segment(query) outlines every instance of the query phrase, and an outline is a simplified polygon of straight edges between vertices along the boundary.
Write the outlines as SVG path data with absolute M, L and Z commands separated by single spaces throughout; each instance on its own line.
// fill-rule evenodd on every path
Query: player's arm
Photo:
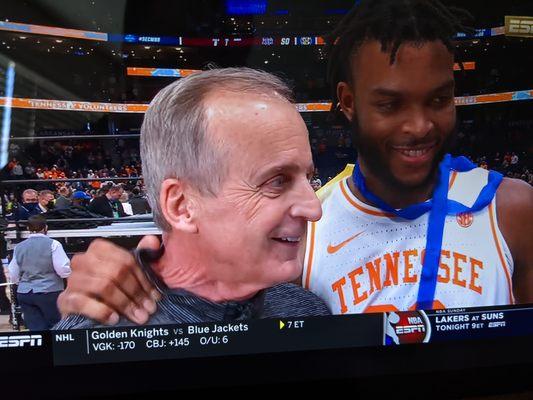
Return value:
M 510 249 L 514 262 L 513 283 L 515 299 L 517 303 L 533 303 L 533 191 L 533 187 L 523 181 L 515 179 L 504 178 L 498 190 L 496 199 L 497 209 L 498 225 Z
M 68 279 L 67 288 L 59 297 L 58 306 L 62 315 L 79 314 L 105 324 L 117 324 L 120 314 L 135 322 L 141 324 L 146 322 L 151 314 L 156 310 L 155 302 L 161 297 L 149 281 L 131 253 L 107 240 L 99 239 L 93 241 L 86 252 L 75 256 L 71 261 L 72 273 Z M 145 236 L 139 243 L 138 247 L 155 250 L 160 248 L 160 239 L 154 236 Z

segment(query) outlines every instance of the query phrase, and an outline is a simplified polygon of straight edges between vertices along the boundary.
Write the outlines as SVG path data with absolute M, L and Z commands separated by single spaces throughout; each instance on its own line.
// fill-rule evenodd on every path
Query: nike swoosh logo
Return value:
M 336 245 L 329 244 L 327 248 L 327 252 L 330 254 L 333 254 L 337 252 L 354 239 L 364 233 L 364 231 L 363 231 L 356 234 L 342 242 Z

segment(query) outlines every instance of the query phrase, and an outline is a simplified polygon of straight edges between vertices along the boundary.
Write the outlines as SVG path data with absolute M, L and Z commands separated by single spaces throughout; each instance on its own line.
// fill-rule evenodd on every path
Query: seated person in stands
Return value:
M 38 214 L 37 210 L 38 206 L 38 192 L 33 189 L 25 189 L 22 194 L 22 203 L 17 204 L 17 207 L 13 209 L 12 214 L 6 217 L 10 220 L 26 220 L 32 215 Z
M 143 214 L 150 213 L 151 209 L 147 200 L 141 193 L 140 189 L 137 187 L 132 188 L 132 195 L 129 201 L 132 207 L 133 214 L 137 215 L 138 214 Z
M 231 68 L 201 72 L 175 82 L 159 92 L 150 105 L 142 126 L 140 143 L 145 183 L 156 223 L 163 230 L 162 247 L 157 257 L 138 257 L 140 262 L 162 292 L 162 298 L 147 323 L 152 324 L 236 321 L 254 318 L 271 318 L 330 314 L 324 302 L 312 293 L 292 283 L 301 276 L 303 259 L 302 243 L 308 221 L 317 221 L 321 216 L 321 206 L 309 182 L 314 170 L 306 126 L 291 100 L 291 92 L 281 80 L 267 73 L 243 68 Z M 58 324 L 55 329 L 85 328 L 97 325 L 95 321 L 73 314 Z M 83 284 L 96 288 L 101 287 L 101 277 L 89 277 Z M 107 323 L 115 324 L 120 317 L 113 313 Z M 118 325 L 134 324 L 123 317 Z M 124 295 L 123 303 L 131 301 Z
M 71 197 L 72 203 L 72 207 L 85 207 L 90 203 L 88 202 L 92 199 L 90 195 L 81 190 L 78 190 L 73 193 Z
M 55 198 L 54 193 L 50 190 L 41 190 L 38 195 L 38 202 L 36 207 L 30 212 L 30 216 L 45 213 L 55 207 L 55 201 L 54 203 Z
M 106 194 L 95 198 L 88 206 L 89 211 L 98 214 L 111 218 L 116 218 L 128 216 L 127 215 L 124 210 L 122 205 L 119 200 L 124 190 L 121 185 L 114 185 L 109 188 Z
M 55 202 L 55 208 L 58 209 L 64 209 L 69 207 L 72 203 L 70 196 L 71 194 L 70 189 L 66 186 L 61 186 L 58 191 L 59 195 Z

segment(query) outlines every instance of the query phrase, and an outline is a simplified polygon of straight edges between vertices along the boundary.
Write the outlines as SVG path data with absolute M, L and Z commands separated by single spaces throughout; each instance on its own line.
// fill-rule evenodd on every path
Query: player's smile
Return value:
M 413 145 L 394 145 L 390 146 L 392 151 L 391 158 L 396 158 L 401 165 L 398 167 L 402 167 L 410 169 L 417 169 L 425 166 L 429 167 L 432 163 L 435 156 L 438 150 L 438 140 L 434 140 L 425 144 Z M 395 162 L 391 160 L 393 164 Z
M 422 201 L 430 192 L 439 161 L 449 149 L 452 140 L 456 120 L 454 98 L 453 56 L 441 42 L 428 42 L 421 45 L 406 43 L 399 48 L 396 61 L 390 64 L 390 53 L 382 51 L 379 41 L 370 41 L 362 44 L 353 60 L 352 71 L 352 84 L 340 82 L 339 87 L 339 96 L 345 114 L 351 120 L 361 168 L 371 190 L 380 191 L 380 196 L 387 195 L 393 186 L 399 190 L 393 197 L 418 191 Z

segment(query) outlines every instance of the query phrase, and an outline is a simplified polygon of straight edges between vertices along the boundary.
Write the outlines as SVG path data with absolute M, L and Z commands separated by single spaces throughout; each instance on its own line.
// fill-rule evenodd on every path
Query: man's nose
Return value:
M 403 132 L 411 135 L 418 138 L 423 138 L 434 128 L 434 124 L 427 111 L 421 107 L 412 110 L 403 125 Z
M 293 218 L 302 218 L 308 221 L 318 221 L 322 215 L 322 211 L 321 204 L 308 180 L 303 180 L 299 183 L 297 192 L 295 194 L 295 199 L 290 211 Z

